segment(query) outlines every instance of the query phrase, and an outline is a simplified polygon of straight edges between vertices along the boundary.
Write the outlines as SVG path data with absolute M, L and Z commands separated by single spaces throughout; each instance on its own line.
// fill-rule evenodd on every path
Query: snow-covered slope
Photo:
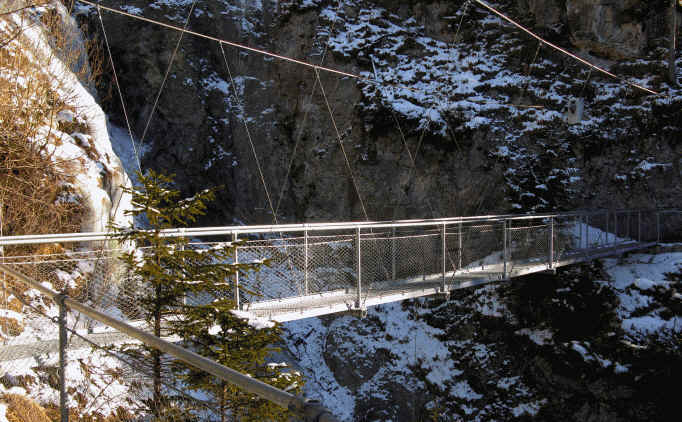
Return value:
M 119 159 L 112 148 L 107 127 L 107 117 L 99 105 L 92 88 L 85 85 L 88 77 L 87 54 L 83 49 L 84 43 L 81 32 L 61 2 L 52 2 L 49 6 L 29 9 L 24 13 L 9 14 L 0 19 L 0 33 L 13 41 L 3 47 L 12 54 L 21 54 L 28 58 L 30 63 L 25 69 L 7 68 L 1 70 L 0 76 L 26 87 L 29 82 L 26 78 L 46 77 L 49 82 L 52 94 L 61 105 L 58 109 L 45 109 L 46 116 L 34 139 L 26 140 L 40 145 L 45 142 L 44 154 L 50 157 L 54 163 L 69 163 L 73 165 L 74 186 L 81 202 L 86 208 L 86 215 L 81 224 L 82 231 L 105 231 L 111 222 L 122 224 L 128 221 L 123 212 L 130 208 L 129 195 L 123 193 L 121 187 L 131 184 Z M 50 23 L 59 27 L 48 28 L 40 18 L 46 14 L 60 18 Z M 39 98 L 34 103 L 39 107 Z

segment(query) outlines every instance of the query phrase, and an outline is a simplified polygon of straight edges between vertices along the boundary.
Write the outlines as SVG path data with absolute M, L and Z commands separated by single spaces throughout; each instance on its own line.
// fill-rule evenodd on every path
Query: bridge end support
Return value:
M 348 314 L 357 318 L 362 319 L 366 318 L 367 316 L 367 308 L 365 307 L 353 307 L 347 311 L 347 315 Z
M 451 293 L 452 292 L 448 289 L 447 288 L 443 289 L 441 288 L 435 295 L 436 298 L 442 299 L 446 301 L 450 299 Z

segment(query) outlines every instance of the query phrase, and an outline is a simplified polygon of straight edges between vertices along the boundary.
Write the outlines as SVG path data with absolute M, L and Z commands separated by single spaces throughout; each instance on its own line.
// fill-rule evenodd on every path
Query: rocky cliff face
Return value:
M 193 30 L 376 80 L 378 84 L 321 72 L 321 87 L 312 69 L 226 46 L 231 80 L 219 44 L 190 36 L 184 37 L 144 143 L 147 148 L 142 165 L 177 173 L 180 186 L 188 193 L 211 184 L 226 186 L 210 219 L 215 223 L 261 223 L 274 221 L 243 121 L 247 124 L 269 193 L 281 221 L 364 219 L 363 204 L 370 218 L 406 218 L 590 206 L 671 205 L 678 196 L 680 147 L 676 141 L 681 122 L 678 92 L 665 85 L 665 11 L 644 2 L 596 2 L 576 0 L 505 0 L 493 4 L 554 41 L 624 76 L 665 94 L 655 97 L 588 70 L 509 26 L 473 3 L 429 1 L 277 1 L 247 2 L 223 0 L 197 3 L 188 27 Z M 136 134 L 142 134 L 179 33 L 102 12 Z M 192 1 L 108 2 L 123 10 L 183 26 Z M 584 117 L 568 125 L 565 114 L 572 100 L 584 104 Z M 94 9 L 80 8 L 81 13 L 98 25 Z M 349 171 L 338 137 L 348 157 Z M 353 177 L 363 200 L 355 193 Z

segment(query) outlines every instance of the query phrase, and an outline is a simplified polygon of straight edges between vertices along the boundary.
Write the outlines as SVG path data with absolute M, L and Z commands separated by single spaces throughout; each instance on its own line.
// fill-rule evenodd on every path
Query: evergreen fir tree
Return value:
M 115 227 L 121 240 L 134 242 L 137 248 L 122 258 L 136 279 L 142 280 L 150 290 L 138 298 L 140 313 L 152 327 L 154 335 L 178 335 L 196 352 L 234 369 L 251 375 L 278 387 L 300 386 L 302 382 L 297 374 L 283 374 L 281 366 L 265 364 L 265 359 L 273 350 L 272 345 L 280 341 L 279 328 L 275 326 L 256 329 L 231 312 L 236 307 L 233 300 L 235 275 L 238 271 L 244 276 L 259 269 L 261 262 L 232 264 L 237 245 L 228 242 L 200 248 L 189 247 L 187 238 L 160 236 L 163 229 L 183 227 L 195 222 L 197 217 L 204 214 L 207 202 L 214 200 L 214 190 L 206 190 L 186 199 L 180 199 L 180 192 L 171 188 L 172 178 L 150 170 L 146 175 L 137 174 L 142 186 L 129 190 L 134 208 L 127 213 L 133 217 L 146 216 L 149 228 Z M 233 419 L 242 421 L 285 420 L 289 415 L 287 411 L 180 363 L 173 365 L 180 382 L 193 390 L 202 390 L 214 396 L 222 422 L 229 413 Z M 165 420 L 172 412 L 177 419 L 179 409 L 164 409 L 162 398 L 162 383 L 165 370 L 161 352 L 141 345 L 137 352 L 152 360 L 153 396 L 150 409 L 157 420 Z M 198 298 L 190 303 L 185 303 L 187 297 Z M 144 254 L 139 252 L 143 246 Z

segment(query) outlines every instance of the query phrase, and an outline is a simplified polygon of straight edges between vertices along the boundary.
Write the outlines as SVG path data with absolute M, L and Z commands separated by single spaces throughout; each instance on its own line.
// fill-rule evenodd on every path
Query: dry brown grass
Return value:
M 16 394 L 3 394 L 0 398 L 0 402 L 7 403 L 7 410 L 6 414 L 8 422 L 52 422 L 45 412 L 43 408 L 34 401 L 24 396 Z
M 57 123 L 57 113 L 68 108 L 69 92 L 58 93 L 55 88 L 60 86 L 59 78 L 48 71 L 55 60 L 61 60 L 85 80 L 88 73 L 87 61 L 82 61 L 83 51 L 69 51 L 70 46 L 76 46 L 59 14 L 49 10 L 38 17 L 22 16 L 21 23 L 4 18 L 8 22 L 6 38 L 16 40 L 0 50 L 0 200 L 4 235 L 53 233 L 78 230 L 84 211 L 73 188 L 73 172 L 78 163 L 59 161 L 54 156 L 54 145 L 60 145 L 60 129 L 87 132 L 87 127 L 61 127 Z M 54 49 L 61 52 L 59 57 L 36 48 L 24 32 L 27 26 L 39 24 L 48 29 Z

